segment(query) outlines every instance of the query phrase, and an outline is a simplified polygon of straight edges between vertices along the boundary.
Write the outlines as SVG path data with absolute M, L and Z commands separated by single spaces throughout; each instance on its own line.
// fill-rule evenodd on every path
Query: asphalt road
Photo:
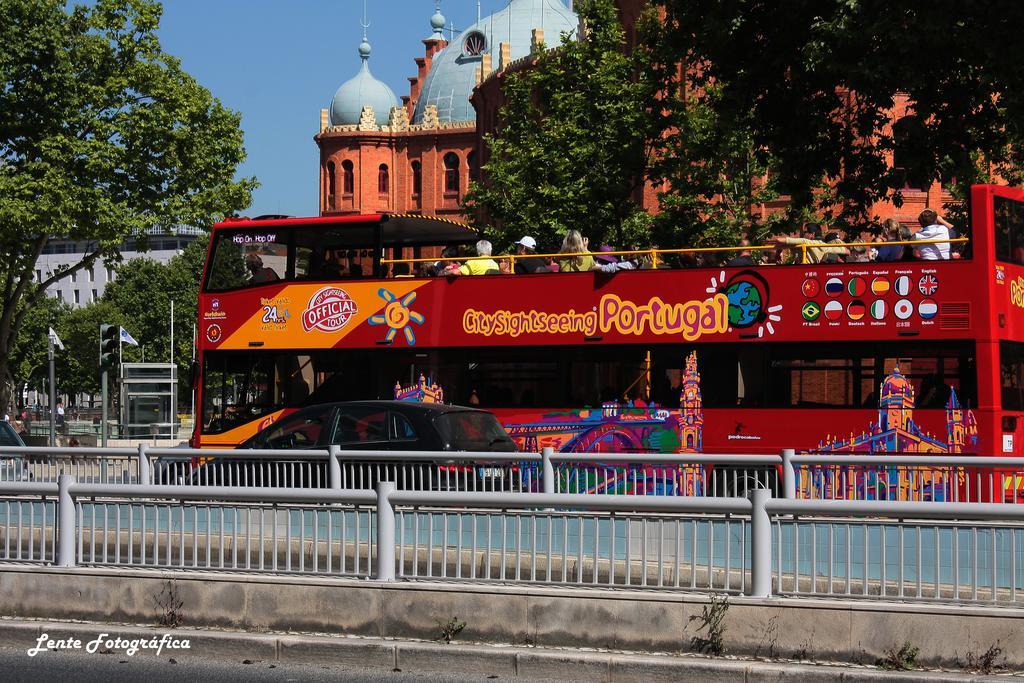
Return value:
M 137 655 L 130 657 L 120 654 L 105 655 L 70 652 L 44 652 L 30 658 L 25 650 L 2 647 L 0 651 L 0 679 L 6 683 L 37 682 L 58 683 L 138 683 L 168 683 L 216 681 L 230 683 L 280 683 L 293 681 L 297 683 L 408 683 L 423 681 L 429 683 L 511 683 L 512 679 L 482 675 L 466 676 L 345 669 L 316 665 L 301 665 L 263 662 L 243 663 L 201 659 L 197 657 Z M 515 683 L 524 683 L 525 679 L 517 678 Z M 532 683 L 544 683 L 538 679 Z

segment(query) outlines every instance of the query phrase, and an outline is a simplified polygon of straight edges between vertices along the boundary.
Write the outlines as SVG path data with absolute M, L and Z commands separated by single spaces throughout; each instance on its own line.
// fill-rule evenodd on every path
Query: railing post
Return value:
M 553 447 L 544 447 L 541 452 L 542 462 L 542 489 L 544 494 L 551 494 L 555 493 L 555 477 L 553 465 L 551 459 L 553 452 Z
M 150 465 L 147 452 L 148 448 L 147 444 L 141 442 L 138 447 L 139 484 L 144 485 L 151 484 Z
M 772 542 L 771 525 L 767 510 L 766 504 L 771 498 L 771 491 L 767 489 L 755 489 L 747 494 L 752 504 L 751 521 L 751 579 L 748 595 L 752 597 L 771 597 L 772 568 Z
M 57 534 L 57 551 L 56 564 L 61 567 L 76 567 L 75 545 L 76 535 L 76 523 L 75 504 L 70 493 L 70 488 L 76 481 L 76 476 L 62 473 L 59 477 L 58 505 L 57 510 L 58 517 Z
M 329 485 L 331 489 L 341 489 L 341 470 L 338 458 L 340 447 L 336 445 L 328 445 L 328 461 Z
M 792 459 L 795 454 L 795 449 L 782 449 L 783 475 L 783 497 L 788 500 L 792 500 L 796 498 L 796 474 Z
M 395 514 L 389 497 L 396 489 L 394 482 L 382 481 L 376 484 L 377 504 L 377 552 L 376 579 L 380 581 L 394 581 L 396 576 L 395 567 L 396 558 L 395 553 Z

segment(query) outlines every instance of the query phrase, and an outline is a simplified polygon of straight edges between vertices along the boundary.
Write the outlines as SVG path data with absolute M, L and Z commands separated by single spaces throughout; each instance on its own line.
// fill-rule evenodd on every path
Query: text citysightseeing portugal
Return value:
M 705 300 L 694 300 L 678 303 L 668 303 L 655 295 L 644 304 L 622 299 L 614 294 L 604 294 L 595 310 L 578 312 L 574 309 L 559 313 L 533 310 L 521 311 L 500 310 L 491 313 L 468 308 L 463 315 L 462 324 L 464 333 L 486 336 L 506 336 L 517 337 L 524 334 L 561 334 L 580 333 L 589 336 L 614 330 L 622 335 L 641 335 L 647 333 L 658 335 L 680 335 L 687 341 L 693 341 L 707 334 L 721 334 L 728 330 L 729 301 L 725 294 L 719 293 Z

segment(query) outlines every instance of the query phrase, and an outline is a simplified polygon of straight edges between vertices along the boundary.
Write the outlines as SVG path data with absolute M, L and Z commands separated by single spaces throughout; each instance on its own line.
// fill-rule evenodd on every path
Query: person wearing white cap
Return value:
M 516 252 L 519 257 L 514 260 L 514 274 L 527 274 L 539 272 L 548 272 L 549 268 L 544 260 L 535 256 L 537 245 L 535 239 L 530 236 L 523 236 L 516 244 Z

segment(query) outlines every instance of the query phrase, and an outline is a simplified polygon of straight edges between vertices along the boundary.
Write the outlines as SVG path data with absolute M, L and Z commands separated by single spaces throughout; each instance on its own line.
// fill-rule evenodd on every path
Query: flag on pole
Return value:
M 64 350 L 64 345 L 55 331 L 52 327 L 50 327 L 48 333 L 49 338 L 51 339 L 55 347 L 61 350 Z
M 120 329 L 120 342 L 138 346 L 139 344 L 130 334 L 130 333 L 122 327 Z

